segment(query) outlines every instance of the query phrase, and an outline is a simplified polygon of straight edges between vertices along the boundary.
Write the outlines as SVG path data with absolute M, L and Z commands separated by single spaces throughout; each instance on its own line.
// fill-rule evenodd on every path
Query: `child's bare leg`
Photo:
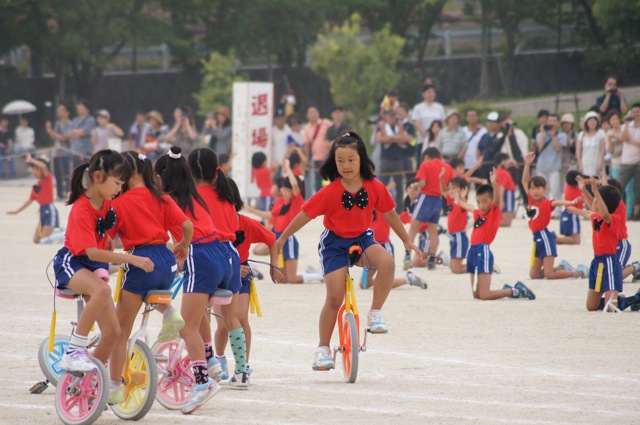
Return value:
M 428 262 L 428 259 L 423 259 L 419 256 L 415 254 L 411 261 L 412 266 L 415 267 L 426 267 Z
M 362 257 L 362 261 L 365 266 L 377 269 L 375 278 L 373 299 L 371 309 L 376 310 L 380 310 L 387 298 L 394 282 L 395 265 L 392 257 L 390 253 L 380 245 L 376 244 L 367 248 Z
M 556 237 L 556 244 L 563 245 L 561 244 L 568 245 L 580 245 L 581 241 L 581 235 L 579 234 L 570 234 L 572 235 L 562 236 Z
M 474 288 L 475 274 L 471 272 L 470 276 L 470 280 L 472 292 L 472 294 L 475 299 L 479 299 L 479 294 L 477 286 L 475 292 L 473 288 Z
M 344 300 L 345 282 L 347 271 L 346 266 L 325 275 L 325 283 L 327 291 L 325 302 L 320 314 L 319 327 L 319 346 L 330 346 L 331 337 L 336 323 L 336 319 L 341 306 Z
M 34 234 L 34 238 L 33 239 L 34 243 L 40 243 L 40 240 L 46 237 L 49 237 L 53 232 L 55 228 L 52 226 L 37 226 Z
M 225 351 L 228 338 L 228 329 L 225 324 L 225 320 L 218 317 L 223 315 L 222 313 L 221 306 L 216 305 L 212 307 L 216 314 L 215 318 L 217 327 L 214 334 L 213 338 L 215 353 L 220 356 L 224 356 Z
M 535 259 L 534 257 L 534 262 L 533 266 L 530 267 L 530 271 L 529 275 L 531 279 L 541 279 L 544 277 L 544 273 L 542 269 L 543 265 L 543 260 L 540 258 L 536 257 Z
M 289 259 L 284 261 L 285 265 L 283 272 L 284 276 L 283 283 L 303 283 L 304 281 L 303 277 L 299 275 L 297 271 L 298 267 L 298 260 L 293 259 Z
M 76 292 L 85 295 L 85 305 L 76 327 L 75 333 L 82 336 L 87 336 L 103 310 L 110 304 L 113 306 L 113 302 L 111 298 L 111 291 L 110 287 L 93 273 L 86 269 L 81 269 L 74 274 L 67 287 Z
M 460 258 L 452 258 L 450 261 L 450 268 L 453 274 L 463 274 L 467 272 L 466 269 L 466 264 L 464 264 L 464 259 Z
M 247 364 L 249 361 L 251 342 L 251 327 L 249 322 L 250 294 L 240 294 L 238 300 L 237 307 L 237 316 L 241 326 L 244 331 L 245 335 L 246 342 Z
M 514 213 L 512 212 L 503 212 L 501 227 L 511 227 L 512 221 L 514 217 Z
M 602 298 L 602 292 L 597 292 L 593 289 L 589 289 L 588 291 L 586 303 L 586 309 L 589 311 L 596 311 L 598 310 L 600 305 L 600 301 Z
M 115 342 L 121 333 L 121 329 L 118 320 L 113 302 L 108 302 L 99 315 L 96 321 L 100 330 L 100 340 L 93 353 L 93 356 L 106 364 L 113 350 Z
M 478 276 L 478 283 L 477 287 L 478 297 L 482 300 L 495 300 L 512 296 L 513 291 L 509 289 L 495 290 L 490 290 L 491 279 L 491 275 L 487 273 L 479 273 Z
M 180 334 L 185 342 L 186 347 L 191 361 L 206 361 L 206 357 L 203 339 L 201 335 L 201 329 L 204 322 L 209 326 L 205 316 L 209 314 L 206 310 L 208 303 L 208 294 L 198 293 L 184 293 L 182 299 L 181 315 L 185 321 L 185 326 L 180 330 Z
M 437 250 L 439 245 L 438 230 L 438 223 L 429 223 L 427 230 L 429 237 L 429 255 L 434 256 L 437 254 Z
M 261 256 L 268 255 L 269 253 L 269 248 L 266 244 L 262 243 L 259 243 L 254 246 L 253 250 L 253 254 L 256 255 Z
M 623 268 L 622 269 L 622 278 L 623 280 L 627 278 L 628 276 L 632 275 L 635 271 L 635 269 L 633 265 L 628 265 Z
M 570 278 L 574 277 L 578 277 L 580 272 L 561 269 L 557 269 L 554 267 L 555 257 L 551 256 L 547 256 L 543 258 L 543 267 L 544 277 L 550 280 Z
M 119 323 L 121 331 L 118 337 L 116 338 L 110 358 L 110 379 L 115 382 L 120 382 L 126 358 L 127 342 L 131 333 L 137 314 L 140 309 L 143 300 L 141 295 L 136 294 L 123 289 L 120 296 L 116 309 L 117 319 Z
M 412 218 L 410 224 L 408 235 L 411 242 L 414 242 L 417 235 L 419 231 L 420 227 L 423 223 L 417 220 Z

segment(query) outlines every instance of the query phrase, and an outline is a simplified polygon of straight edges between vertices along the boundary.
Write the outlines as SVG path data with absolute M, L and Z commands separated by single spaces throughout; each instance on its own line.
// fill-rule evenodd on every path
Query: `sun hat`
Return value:
M 590 111 L 586 114 L 585 115 L 583 121 L 585 123 L 590 119 L 595 117 L 599 124 L 600 122 L 600 116 L 597 112 L 593 111 Z
M 220 114 L 226 117 L 227 121 L 228 120 L 231 118 L 230 115 L 230 109 L 225 106 L 221 106 L 214 111 L 214 114 Z
M 566 123 L 570 123 L 573 125 L 575 125 L 575 121 L 573 115 L 569 113 L 565 113 L 567 114 L 563 114 L 561 120 L 561 124 Z
M 498 112 L 494 111 L 491 111 L 487 116 L 487 121 L 494 122 L 498 122 L 499 120 L 499 116 Z
M 157 111 L 153 110 L 148 113 L 147 112 L 146 118 L 149 119 L 154 119 L 161 125 L 165 124 L 161 113 Z
M 449 109 L 446 114 L 445 121 L 449 119 L 451 116 L 456 115 L 457 115 L 460 120 L 460 114 L 457 109 Z

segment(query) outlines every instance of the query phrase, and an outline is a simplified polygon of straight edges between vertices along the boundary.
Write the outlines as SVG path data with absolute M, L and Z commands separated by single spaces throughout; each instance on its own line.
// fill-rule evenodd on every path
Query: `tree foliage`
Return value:
M 201 59 L 203 77 L 200 90 L 193 95 L 199 106 L 199 114 L 204 116 L 221 106 L 225 106 L 229 107 L 232 103 L 232 87 L 234 82 L 243 80 L 242 76 L 237 77 L 236 60 L 235 52 L 232 50 L 226 54 L 222 54 L 218 52 L 212 52 L 209 56 L 208 60 Z

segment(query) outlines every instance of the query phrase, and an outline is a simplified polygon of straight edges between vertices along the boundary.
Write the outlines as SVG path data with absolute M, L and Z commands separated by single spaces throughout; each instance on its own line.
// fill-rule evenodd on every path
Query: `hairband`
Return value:
M 88 189 L 90 183 L 89 172 L 89 167 L 88 167 L 86 168 L 85 168 L 82 179 L 82 185 L 84 189 Z
M 169 149 L 168 155 L 170 158 L 175 159 L 180 159 L 181 157 L 181 153 L 174 153 L 170 150 Z
M 145 161 L 147 158 L 148 157 L 141 153 L 138 153 L 138 159 L 142 161 Z
M 215 170 L 218 171 L 222 170 L 221 169 L 220 165 L 219 167 L 218 165 Z

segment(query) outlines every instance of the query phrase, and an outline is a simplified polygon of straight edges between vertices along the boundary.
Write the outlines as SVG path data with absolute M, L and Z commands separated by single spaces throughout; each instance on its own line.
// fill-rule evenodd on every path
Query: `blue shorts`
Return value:
M 233 294 L 237 294 L 239 292 L 242 285 L 241 279 L 239 254 L 232 242 L 228 241 L 223 243 L 227 248 L 228 255 L 230 259 L 232 273 L 227 286 L 225 289 L 231 290 Z
M 240 289 L 239 294 L 250 294 L 250 284 L 253 277 L 252 271 L 250 271 L 245 277 L 241 277 L 241 279 L 242 285 Z M 244 261 L 246 262 L 241 263 L 242 266 L 249 266 L 248 262 Z
M 561 212 L 560 227 L 560 234 L 567 236 L 575 234 L 580 234 L 581 230 L 580 217 L 565 210 Z
M 395 259 L 395 249 L 393 244 L 389 241 L 386 242 L 380 245 L 383 246 Z
M 631 254 L 632 249 L 631 245 L 627 239 L 618 241 L 616 254 L 616 258 L 619 262 L 622 268 L 626 267 L 629 261 Z
M 430 241 L 429 238 L 428 233 L 429 232 L 425 231 L 419 234 L 418 247 L 421 252 L 425 252 L 425 253 L 429 252 Z
M 546 228 L 542 230 L 533 233 L 533 238 L 535 245 L 535 258 L 542 258 L 551 256 L 553 257 L 557 257 L 557 249 L 555 240 L 555 236 Z
M 100 268 L 108 270 L 109 266 L 108 263 L 103 263 L 90 260 L 88 256 L 84 255 L 80 256 L 74 256 L 66 247 L 62 247 L 57 253 L 54 259 L 53 264 L 57 286 L 58 289 L 66 289 L 69 282 L 76 272 L 82 269 L 86 269 L 92 272 Z
M 358 245 L 362 248 L 363 252 L 369 247 L 377 244 L 373 236 L 373 232 L 370 228 L 355 238 L 343 238 L 337 235 L 332 231 L 325 229 L 321 235 L 318 250 L 323 276 L 342 268 L 348 267 L 349 263 L 349 257 L 348 250 L 351 245 Z M 366 258 L 363 253 L 363 258 L 366 262 Z
M 453 234 L 448 235 L 450 239 L 450 259 L 462 259 L 466 258 L 469 248 L 469 239 L 465 231 L 461 231 Z
M 227 244 L 219 241 L 213 241 L 204 243 L 194 244 L 190 245 L 187 259 L 185 263 L 183 281 L 183 292 L 188 293 L 204 293 L 212 296 L 218 288 L 226 289 L 232 274 L 232 268 L 231 259 L 229 258 Z
M 45 205 L 41 205 L 39 215 L 40 213 L 40 223 L 42 227 L 49 226 L 55 227 L 59 227 L 59 219 L 58 212 L 54 204 L 49 204 Z
M 141 269 L 131 264 L 127 263 L 123 264 L 124 272 L 122 283 L 122 289 L 140 295 L 145 295 L 148 291 L 155 290 L 165 290 L 169 288 L 174 280 L 177 269 L 177 265 L 174 254 L 163 244 L 156 244 L 152 245 L 145 245 L 133 248 L 130 254 L 149 258 L 154 264 L 154 270 L 148 273 Z
M 438 224 L 441 215 L 442 207 L 442 198 L 439 196 L 429 196 L 421 193 L 417 199 L 412 218 L 420 222 Z
M 477 274 L 481 273 L 492 274 L 494 266 L 494 258 L 489 245 L 481 243 L 476 245 L 471 245 L 467 255 L 467 273 L 475 273 L 477 267 Z
M 273 198 L 270 196 L 260 196 L 258 199 L 257 205 L 257 209 L 263 211 L 269 211 L 273 202 Z
M 599 292 L 613 291 L 622 292 L 622 273 L 620 265 L 615 255 L 604 255 L 602 256 L 595 256 L 591 263 L 589 273 L 589 288 Z
M 509 212 L 511 213 L 515 212 L 515 208 L 516 198 L 515 191 L 511 190 L 505 190 L 503 196 L 503 205 L 502 212 Z
M 285 242 L 283 246 L 283 250 L 282 251 L 284 260 L 292 260 L 290 259 L 298 260 L 299 256 L 299 243 L 296 237 L 292 235 Z M 281 236 L 282 232 L 274 232 L 277 240 Z

